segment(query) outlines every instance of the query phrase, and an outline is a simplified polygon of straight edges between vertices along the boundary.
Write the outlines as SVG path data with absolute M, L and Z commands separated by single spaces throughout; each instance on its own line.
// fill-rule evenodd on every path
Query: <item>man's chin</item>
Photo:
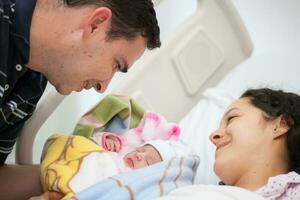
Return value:
M 68 90 L 64 90 L 60 88 L 57 88 L 56 86 L 56 90 L 59 94 L 64 95 L 68 95 L 73 91 Z

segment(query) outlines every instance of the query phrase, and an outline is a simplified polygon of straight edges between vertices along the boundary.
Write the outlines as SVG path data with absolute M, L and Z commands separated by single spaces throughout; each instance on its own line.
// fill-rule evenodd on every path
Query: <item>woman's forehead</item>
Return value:
M 245 98 L 241 98 L 234 101 L 232 103 L 226 110 L 227 111 L 233 108 L 241 108 L 239 109 L 250 107 L 248 106 L 252 106 L 250 102 L 250 99 L 246 97 L 247 98 L 243 97 Z
M 223 118 L 227 116 L 229 114 L 233 112 L 241 112 L 246 113 L 244 112 L 252 111 L 254 107 L 251 103 L 249 98 L 241 98 L 239 99 L 238 99 L 233 102 L 232 103 L 225 111 L 223 115 Z

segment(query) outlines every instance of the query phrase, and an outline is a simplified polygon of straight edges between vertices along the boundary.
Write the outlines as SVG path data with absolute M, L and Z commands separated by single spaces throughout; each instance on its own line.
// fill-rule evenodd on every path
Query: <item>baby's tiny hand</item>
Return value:
M 119 152 L 121 147 L 120 141 L 114 136 L 110 135 L 108 136 L 107 137 L 105 143 L 106 149 L 109 151 L 115 152 Z

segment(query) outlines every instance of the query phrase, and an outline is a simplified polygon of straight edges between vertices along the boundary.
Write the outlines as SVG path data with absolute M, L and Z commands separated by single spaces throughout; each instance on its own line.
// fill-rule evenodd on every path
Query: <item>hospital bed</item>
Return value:
M 269 86 L 276 87 L 299 93 L 300 91 L 296 86 L 300 84 L 294 72 L 295 66 L 288 61 L 295 59 L 298 55 L 264 55 L 249 59 L 254 49 L 250 38 L 238 13 L 230 0 L 199 0 L 196 12 L 177 28 L 175 32 L 165 41 L 160 49 L 153 52 L 147 52 L 134 66 L 113 92 L 133 97 L 138 102 L 147 109 L 161 113 L 170 121 L 180 122 L 182 130 L 182 141 L 193 147 L 202 160 L 198 171 L 196 180 L 200 183 L 216 184 L 219 180 L 213 173 L 212 167 L 214 158 L 214 147 L 208 140 L 208 134 L 217 127 L 222 114 L 231 101 L 236 98 L 246 89 L 250 87 Z M 48 93 L 46 97 L 38 106 L 35 114 L 22 130 L 21 136 L 17 143 L 16 156 L 16 162 L 20 164 L 32 164 L 33 143 L 37 132 L 57 106 L 65 98 L 53 90 Z M 283 72 L 289 76 L 289 81 L 282 79 Z M 270 75 L 261 71 L 275 73 Z M 281 65 L 285 66 L 284 71 Z

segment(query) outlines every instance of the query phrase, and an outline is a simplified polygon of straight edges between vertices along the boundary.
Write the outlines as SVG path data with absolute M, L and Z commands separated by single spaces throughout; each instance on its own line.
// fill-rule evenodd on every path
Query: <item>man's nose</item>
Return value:
M 94 85 L 94 88 L 95 90 L 100 93 L 104 93 L 108 87 L 116 71 L 117 70 L 113 70 L 111 76 L 107 79 L 98 83 L 100 86 L 101 87 L 97 86 L 95 87 Z

